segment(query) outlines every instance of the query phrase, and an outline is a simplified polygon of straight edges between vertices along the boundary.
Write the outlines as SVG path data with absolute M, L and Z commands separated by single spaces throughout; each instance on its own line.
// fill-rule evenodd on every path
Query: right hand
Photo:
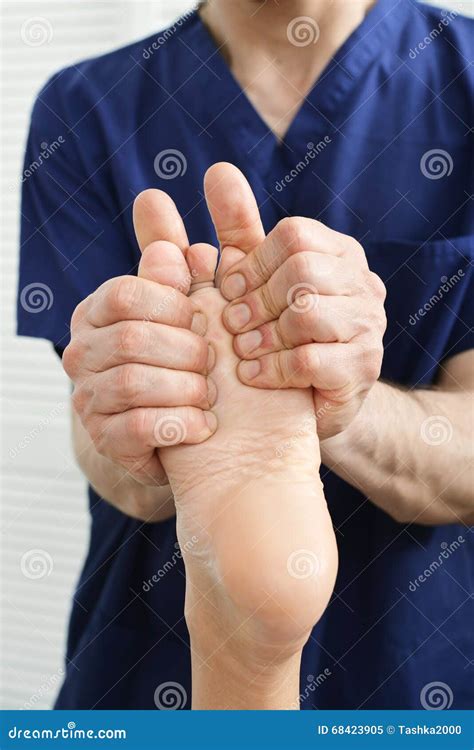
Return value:
M 145 485 L 162 485 L 168 482 L 157 451 L 160 447 L 183 443 L 194 444 L 205 440 L 216 430 L 216 419 L 210 410 L 216 398 L 216 389 L 208 374 L 213 362 L 213 349 L 205 342 L 206 318 L 188 296 L 192 281 L 200 281 L 191 275 L 185 258 L 188 242 L 183 223 L 171 198 L 157 190 L 146 190 L 137 197 L 134 208 L 135 230 L 142 254 L 137 276 L 122 276 L 108 280 L 77 306 L 71 321 L 71 341 L 63 354 L 63 366 L 74 384 L 73 405 L 99 453 L 124 468 L 135 480 Z

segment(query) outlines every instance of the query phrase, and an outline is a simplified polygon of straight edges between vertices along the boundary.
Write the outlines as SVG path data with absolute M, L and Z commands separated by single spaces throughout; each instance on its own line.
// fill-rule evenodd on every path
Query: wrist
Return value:
M 323 464 L 331 468 L 338 464 L 343 464 L 349 452 L 360 451 L 365 452 L 368 447 L 374 444 L 376 433 L 377 421 L 380 417 L 380 411 L 386 397 L 386 389 L 391 387 L 381 381 L 377 381 L 368 393 L 359 410 L 347 427 L 337 434 L 320 442 L 321 459 Z

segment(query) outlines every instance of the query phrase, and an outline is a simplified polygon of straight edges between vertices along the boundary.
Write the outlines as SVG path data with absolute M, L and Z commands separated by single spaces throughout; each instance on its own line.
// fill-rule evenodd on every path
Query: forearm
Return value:
M 169 485 L 163 486 L 145 485 L 138 482 L 122 467 L 98 453 L 88 433 L 82 425 L 78 416 L 73 410 L 72 417 L 74 450 L 78 464 L 89 482 L 98 494 L 112 505 L 126 514 L 144 521 L 154 522 L 163 521 L 175 514 L 174 500 Z
M 322 462 L 339 476 L 368 496 L 373 502 L 397 520 L 432 525 L 464 522 L 471 525 L 474 518 L 472 445 L 473 396 L 471 392 L 435 389 L 406 391 L 380 381 L 372 389 L 355 419 L 344 432 L 321 443 Z

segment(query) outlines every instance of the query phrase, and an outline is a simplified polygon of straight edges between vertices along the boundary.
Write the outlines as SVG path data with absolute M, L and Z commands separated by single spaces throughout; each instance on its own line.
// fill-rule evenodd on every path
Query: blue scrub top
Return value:
M 25 162 L 18 326 L 19 334 L 49 338 L 60 353 L 69 342 L 69 321 L 75 306 L 109 277 L 136 272 L 139 255 L 130 217 L 133 199 L 143 188 L 158 187 L 170 193 L 184 218 L 190 241 L 217 242 L 202 193 L 203 175 L 210 165 L 223 159 L 234 163 L 246 174 L 257 197 L 266 231 L 287 215 L 311 216 L 363 243 L 370 266 L 386 283 L 388 320 L 382 378 L 407 387 L 431 386 L 443 361 L 473 346 L 473 298 L 472 121 L 473 68 L 469 68 L 474 28 L 471 20 L 406 0 L 380 0 L 322 73 L 280 145 L 250 104 L 196 13 L 148 39 L 60 71 L 43 87 L 34 106 Z M 474 706 L 473 534 L 463 524 L 435 527 L 398 523 L 353 488 L 323 467 L 324 484 L 339 546 L 340 566 L 334 597 L 305 647 L 301 671 L 301 708 L 420 708 L 426 701 L 426 685 L 443 682 L 453 709 Z M 147 525 L 123 515 L 90 489 L 91 533 L 89 549 L 72 608 L 67 651 L 67 674 L 57 702 L 57 708 L 155 708 L 155 689 L 166 682 L 178 682 L 191 697 L 189 640 L 183 613 L 185 578 L 173 521 Z M 24 299 L 38 283 L 47 286 L 34 309 Z M 443 448 L 433 445 L 433 462 Z

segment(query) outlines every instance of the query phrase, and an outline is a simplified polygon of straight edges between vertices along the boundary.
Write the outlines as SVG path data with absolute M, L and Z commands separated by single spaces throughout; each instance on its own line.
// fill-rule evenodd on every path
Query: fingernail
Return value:
M 263 337 L 259 330 L 253 330 L 237 336 L 236 341 L 238 345 L 239 350 L 243 355 L 248 354 L 259 347 L 262 343 Z
M 207 328 L 207 318 L 205 314 L 201 312 L 195 312 L 192 318 L 191 327 L 191 331 L 201 336 L 205 335 Z
M 204 414 L 207 425 L 212 434 L 213 433 L 214 433 L 217 427 L 217 419 L 213 412 L 209 411 L 205 411 Z
M 261 370 L 261 365 L 259 360 L 252 360 L 250 361 L 244 361 L 240 363 L 239 368 L 239 373 L 247 380 L 251 380 L 259 374 Z
M 214 382 L 211 378 L 207 378 L 207 397 L 209 406 L 213 406 L 216 400 L 217 396 L 217 388 Z
M 251 311 L 248 305 L 243 303 L 239 303 L 228 308 L 226 315 L 227 321 L 232 328 L 238 330 L 246 325 L 250 321 L 251 315 Z
M 240 273 L 233 273 L 224 280 L 222 287 L 222 294 L 229 300 L 233 300 L 245 294 L 246 290 L 246 278 Z
M 207 369 L 207 373 L 211 372 L 215 364 L 216 358 L 214 349 L 212 345 L 208 345 L 208 350 Z

